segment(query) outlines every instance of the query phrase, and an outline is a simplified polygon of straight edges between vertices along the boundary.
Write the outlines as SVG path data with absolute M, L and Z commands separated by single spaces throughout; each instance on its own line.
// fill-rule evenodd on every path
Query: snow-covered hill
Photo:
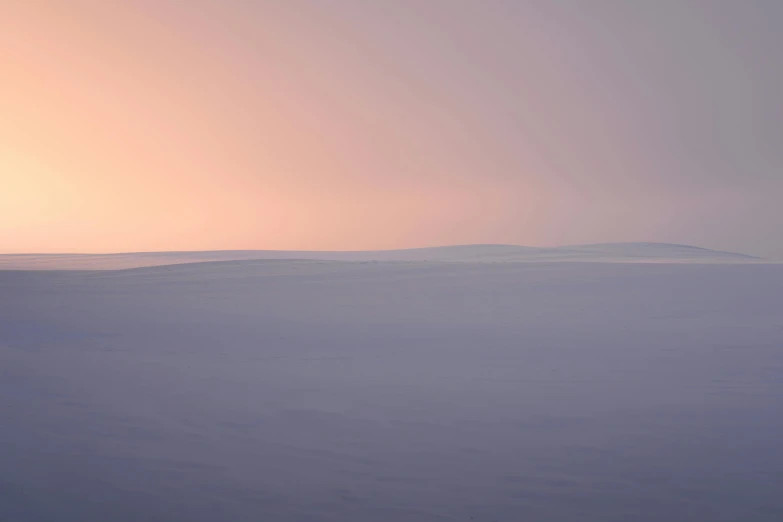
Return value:
M 714 263 L 745 263 L 762 262 L 761 259 L 741 254 L 711 250 L 690 246 L 659 243 L 608 243 L 544 248 L 510 245 L 464 245 L 394 250 L 366 251 L 288 251 L 266 250 L 122 253 L 114 254 L 26 254 L 0 255 L 0 269 L 43 270 L 100 270 L 215 261 L 270 260 L 378 261 L 480 262 L 625 262 Z

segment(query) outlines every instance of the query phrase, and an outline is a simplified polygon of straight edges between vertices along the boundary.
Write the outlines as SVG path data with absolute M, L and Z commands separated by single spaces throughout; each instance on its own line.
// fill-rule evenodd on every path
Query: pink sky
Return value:
M 0 23 L 0 183 L 0 252 L 89 252 L 216 249 L 370 249 L 462 243 L 512 243 L 532 245 L 618 241 L 673 241 L 758 253 L 778 252 L 759 233 L 750 238 L 742 231 L 763 220 L 766 227 L 783 223 L 768 194 L 782 187 L 777 150 L 757 150 L 765 136 L 747 145 L 728 134 L 731 124 L 763 132 L 765 113 L 748 100 L 769 90 L 779 78 L 763 78 L 751 67 L 738 79 L 735 71 L 762 47 L 739 47 L 719 37 L 720 19 L 707 19 L 693 7 L 684 15 L 674 3 L 658 17 L 625 8 L 585 13 L 579 3 L 491 2 L 252 1 L 104 0 L 9 0 Z M 658 23 L 670 30 L 666 38 L 681 42 L 684 56 L 658 49 Z M 687 65 L 699 64 L 702 81 L 716 85 L 709 107 Z M 707 129 L 730 145 L 705 150 L 700 132 Z M 754 151 L 765 161 L 740 161 Z

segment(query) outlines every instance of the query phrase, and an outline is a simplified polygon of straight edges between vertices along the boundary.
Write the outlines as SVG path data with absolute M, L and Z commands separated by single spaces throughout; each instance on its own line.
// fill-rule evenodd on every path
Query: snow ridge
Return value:
M 18 254 L 0 255 L 0 269 L 11 270 L 107 270 L 189 263 L 225 261 L 274 260 L 301 260 L 373 262 L 477 262 L 481 263 L 560 262 L 602 262 L 625 263 L 637 262 L 676 263 L 751 263 L 765 262 L 759 258 L 737 253 L 719 251 L 693 246 L 662 243 L 639 242 L 635 243 L 610 243 L 549 247 L 545 248 L 514 245 L 492 244 L 459 245 L 391 250 L 361 251 L 311 251 L 243 250 L 177 252 L 148 252 L 105 254 Z

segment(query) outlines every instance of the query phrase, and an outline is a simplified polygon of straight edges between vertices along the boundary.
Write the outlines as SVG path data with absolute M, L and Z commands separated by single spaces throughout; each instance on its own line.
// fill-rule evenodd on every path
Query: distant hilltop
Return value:
M 298 251 L 264 250 L 119 253 L 115 254 L 14 254 L 0 255 L 0 270 L 110 270 L 190 263 L 256 260 L 308 260 L 358 262 L 464 262 L 487 263 L 579 262 L 648 263 L 757 263 L 765 261 L 759 258 L 742 254 L 718 251 L 691 246 L 661 243 L 606 243 L 602 244 L 576 245 L 545 248 L 497 244 L 475 245 L 461 245 L 391 250 L 363 251 Z

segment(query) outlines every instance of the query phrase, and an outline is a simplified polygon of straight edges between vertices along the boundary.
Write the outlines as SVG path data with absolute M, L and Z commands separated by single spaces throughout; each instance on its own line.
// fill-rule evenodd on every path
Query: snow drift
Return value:
M 253 259 L 220 261 L 222 252 L 202 263 L 94 271 L 0 271 L 0 520 L 33 522 L 240 521 L 309 522 L 422 522 L 443 521 L 610 522 L 680 520 L 780 522 L 783 454 L 779 451 L 783 400 L 783 265 L 738 262 L 745 259 L 678 246 L 604 246 L 548 251 L 569 259 L 709 259 L 709 263 L 489 262 L 545 254 L 516 247 L 466 247 L 349 255 L 352 262 L 317 259 Z

